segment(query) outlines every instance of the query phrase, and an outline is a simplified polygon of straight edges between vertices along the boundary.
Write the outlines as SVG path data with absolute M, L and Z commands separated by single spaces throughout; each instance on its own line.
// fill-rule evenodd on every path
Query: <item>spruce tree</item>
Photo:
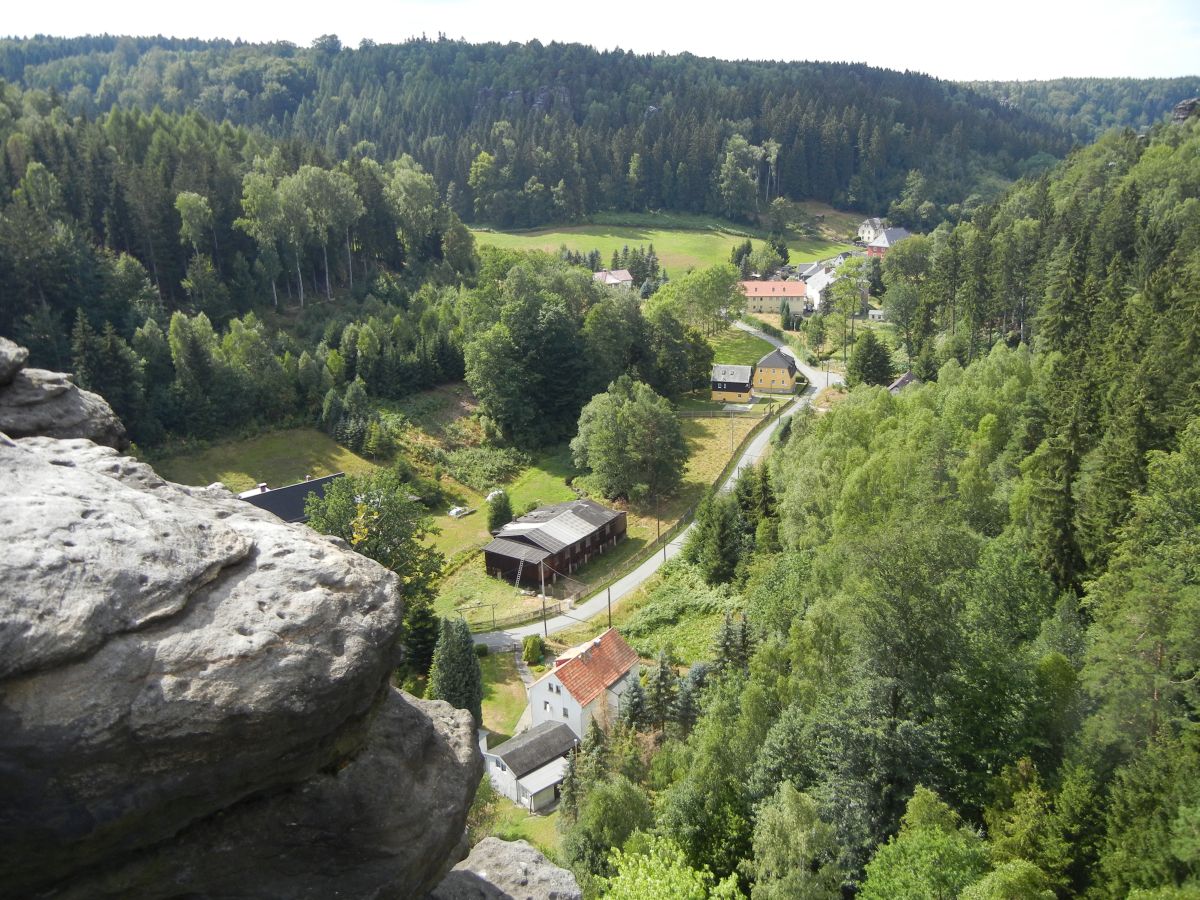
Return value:
M 579 781 L 578 758 L 580 752 L 578 746 L 569 752 L 567 758 L 567 765 L 560 788 L 559 803 L 559 808 L 565 821 L 574 824 L 577 818 L 579 805 L 581 797 L 581 786 Z
M 426 699 L 441 699 L 458 708 L 470 711 L 478 728 L 482 723 L 482 677 L 479 662 L 474 652 L 474 643 L 467 623 L 462 619 L 443 619 L 440 636 L 434 651 L 426 694 Z
M 720 678 L 729 672 L 739 668 L 739 640 L 737 630 L 733 622 L 731 614 L 727 610 L 714 642 L 714 659 L 713 668 Z
M 645 694 L 648 722 L 661 732 L 672 715 L 672 711 L 678 688 L 678 680 L 665 650 L 659 652 L 656 666 L 650 673 Z
M 888 385 L 893 377 L 893 371 L 890 351 L 875 335 L 873 331 L 865 330 L 854 345 L 846 373 L 847 386 L 853 387 L 860 384 L 877 385 Z
M 681 738 L 685 738 L 689 735 L 699 716 L 699 707 L 694 686 L 690 678 L 684 678 L 680 682 L 678 691 L 671 710 L 671 718 Z
M 635 731 L 643 729 L 649 722 L 646 695 L 639 680 L 635 678 L 630 686 L 621 697 L 619 719 L 622 724 Z
M 405 627 L 404 647 L 407 653 L 407 660 L 412 669 L 420 675 L 427 675 L 430 671 L 441 628 L 439 620 L 434 612 L 432 602 L 426 597 L 410 597 L 407 601 L 404 623 Z

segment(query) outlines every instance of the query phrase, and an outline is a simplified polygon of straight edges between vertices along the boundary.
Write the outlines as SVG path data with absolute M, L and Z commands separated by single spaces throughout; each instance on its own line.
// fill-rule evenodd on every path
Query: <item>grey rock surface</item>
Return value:
M 468 857 L 453 868 L 450 873 L 430 895 L 430 900 L 581 900 L 582 893 L 573 874 L 549 861 L 541 852 L 525 841 L 509 842 L 487 836 L 474 848 Z
M 420 897 L 438 880 L 460 838 L 481 765 L 469 716 L 443 706 L 408 702 L 386 685 L 397 662 L 403 606 L 394 574 L 303 526 L 286 524 L 221 490 L 188 488 L 163 481 L 148 466 L 86 440 L 12 439 L 0 439 L 0 732 L 0 886 L 18 896 L 334 896 L 333 883 L 349 885 L 341 896 Z
M 41 436 L 67 439 L 83 438 L 118 449 L 124 449 L 130 444 L 122 423 L 105 401 L 96 394 L 82 390 L 72 383 L 69 375 L 38 369 L 23 369 L 16 372 L 7 383 L 0 382 L 0 431 L 14 438 Z
M 8 339 L 0 336 L 0 386 L 10 384 L 15 374 L 23 368 L 28 358 L 28 350 Z

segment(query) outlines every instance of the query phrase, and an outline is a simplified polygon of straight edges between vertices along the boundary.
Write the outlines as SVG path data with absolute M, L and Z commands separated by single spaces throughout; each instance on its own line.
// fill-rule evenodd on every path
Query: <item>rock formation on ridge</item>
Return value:
M 396 576 L 332 538 L 281 521 L 218 489 L 187 488 L 164 481 L 148 467 L 92 440 L 0 437 L 0 683 L 0 895 L 53 897 L 423 897 L 455 859 L 481 766 L 470 715 L 439 702 L 413 701 L 387 684 L 397 662 L 403 605 Z M 87 411 L 68 428 L 119 445 L 123 430 L 103 401 L 49 372 L 31 382 L 64 386 L 43 403 L 27 404 L 44 421 L 59 398 L 74 397 L 66 412 Z M 14 372 L 0 394 L 0 428 L 13 421 L 5 400 L 30 372 Z M 9 344 L 0 346 L 0 375 L 21 365 Z

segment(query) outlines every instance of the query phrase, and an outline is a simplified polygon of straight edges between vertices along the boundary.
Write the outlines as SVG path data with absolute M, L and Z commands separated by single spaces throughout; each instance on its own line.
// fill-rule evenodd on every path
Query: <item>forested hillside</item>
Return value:
M 971 89 L 1054 124 L 1086 143 L 1109 129 L 1126 127 L 1137 129 L 1157 123 L 1180 101 L 1200 95 L 1200 75 L 1176 78 L 1148 79 L 1118 78 L 1066 78 L 1043 81 L 1008 82 L 999 81 L 966 83 Z
M 598 210 L 702 210 L 742 219 L 762 210 L 775 197 L 812 198 L 880 215 L 903 191 L 909 203 L 896 214 L 907 224 L 933 224 L 995 197 L 1012 178 L 1040 169 L 1071 146 L 1063 129 L 954 83 L 855 64 L 726 62 L 687 55 L 657 56 L 595 51 L 577 44 L 476 45 L 444 40 L 348 48 L 329 35 L 308 48 L 117 37 L 0 41 L 0 76 L 25 87 L 54 92 L 68 116 L 96 116 L 114 108 L 201 114 L 212 121 L 252 127 L 275 138 L 311 141 L 333 160 L 353 158 L 361 141 L 370 142 L 381 161 L 408 154 L 431 173 L 451 208 L 462 218 L 507 227 L 568 220 Z
M 733 611 L 711 653 L 679 682 L 667 657 L 647 673 L 645 689 L 608 734 L 590 733 L 566 789 L 564 852 L 578 873 L 616 896 L 723 896 L 838 898 L 847 884 L 867 898 L 1193 897 L 1200 888 L 1200 690 L 1200 493 L 1200 119 L 1157 128 L 1148 142 L 1120 132 L 1077 154 L 1047 178 L 1024 183 L 956 229 L 942 228 L 910 255 L 887 256 L 887 295 L 909 295 L 918 310 L 912 338 L 930 363 L 927 383 L 896 394 L 864 385 L 827 413 L 798 417 L 763 473 L 750 471 L 734 493 L 703 506 L 679 571 L 668 576 L 672 609 L 714 605 L 696 577 L 721 587 Z M 657 836 L 625 841 L 639 827 Z

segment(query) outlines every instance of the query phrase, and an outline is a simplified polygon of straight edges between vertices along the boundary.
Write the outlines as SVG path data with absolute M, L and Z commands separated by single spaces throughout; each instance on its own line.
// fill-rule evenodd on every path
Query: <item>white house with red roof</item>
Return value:
M 589 723 L 594 716 L 601 715 L 604 722 L 614 720 L 618 710 L 620 697 L 639 675 L 639 656 L 623 639 L 616 630 L 610 628 L 595 638 L 572 648 L 558 656 L 552 669 L 528 687 L 532 725 L 536 727 L 545 722 L 565 723 L 579 738 L 583 737 Z

